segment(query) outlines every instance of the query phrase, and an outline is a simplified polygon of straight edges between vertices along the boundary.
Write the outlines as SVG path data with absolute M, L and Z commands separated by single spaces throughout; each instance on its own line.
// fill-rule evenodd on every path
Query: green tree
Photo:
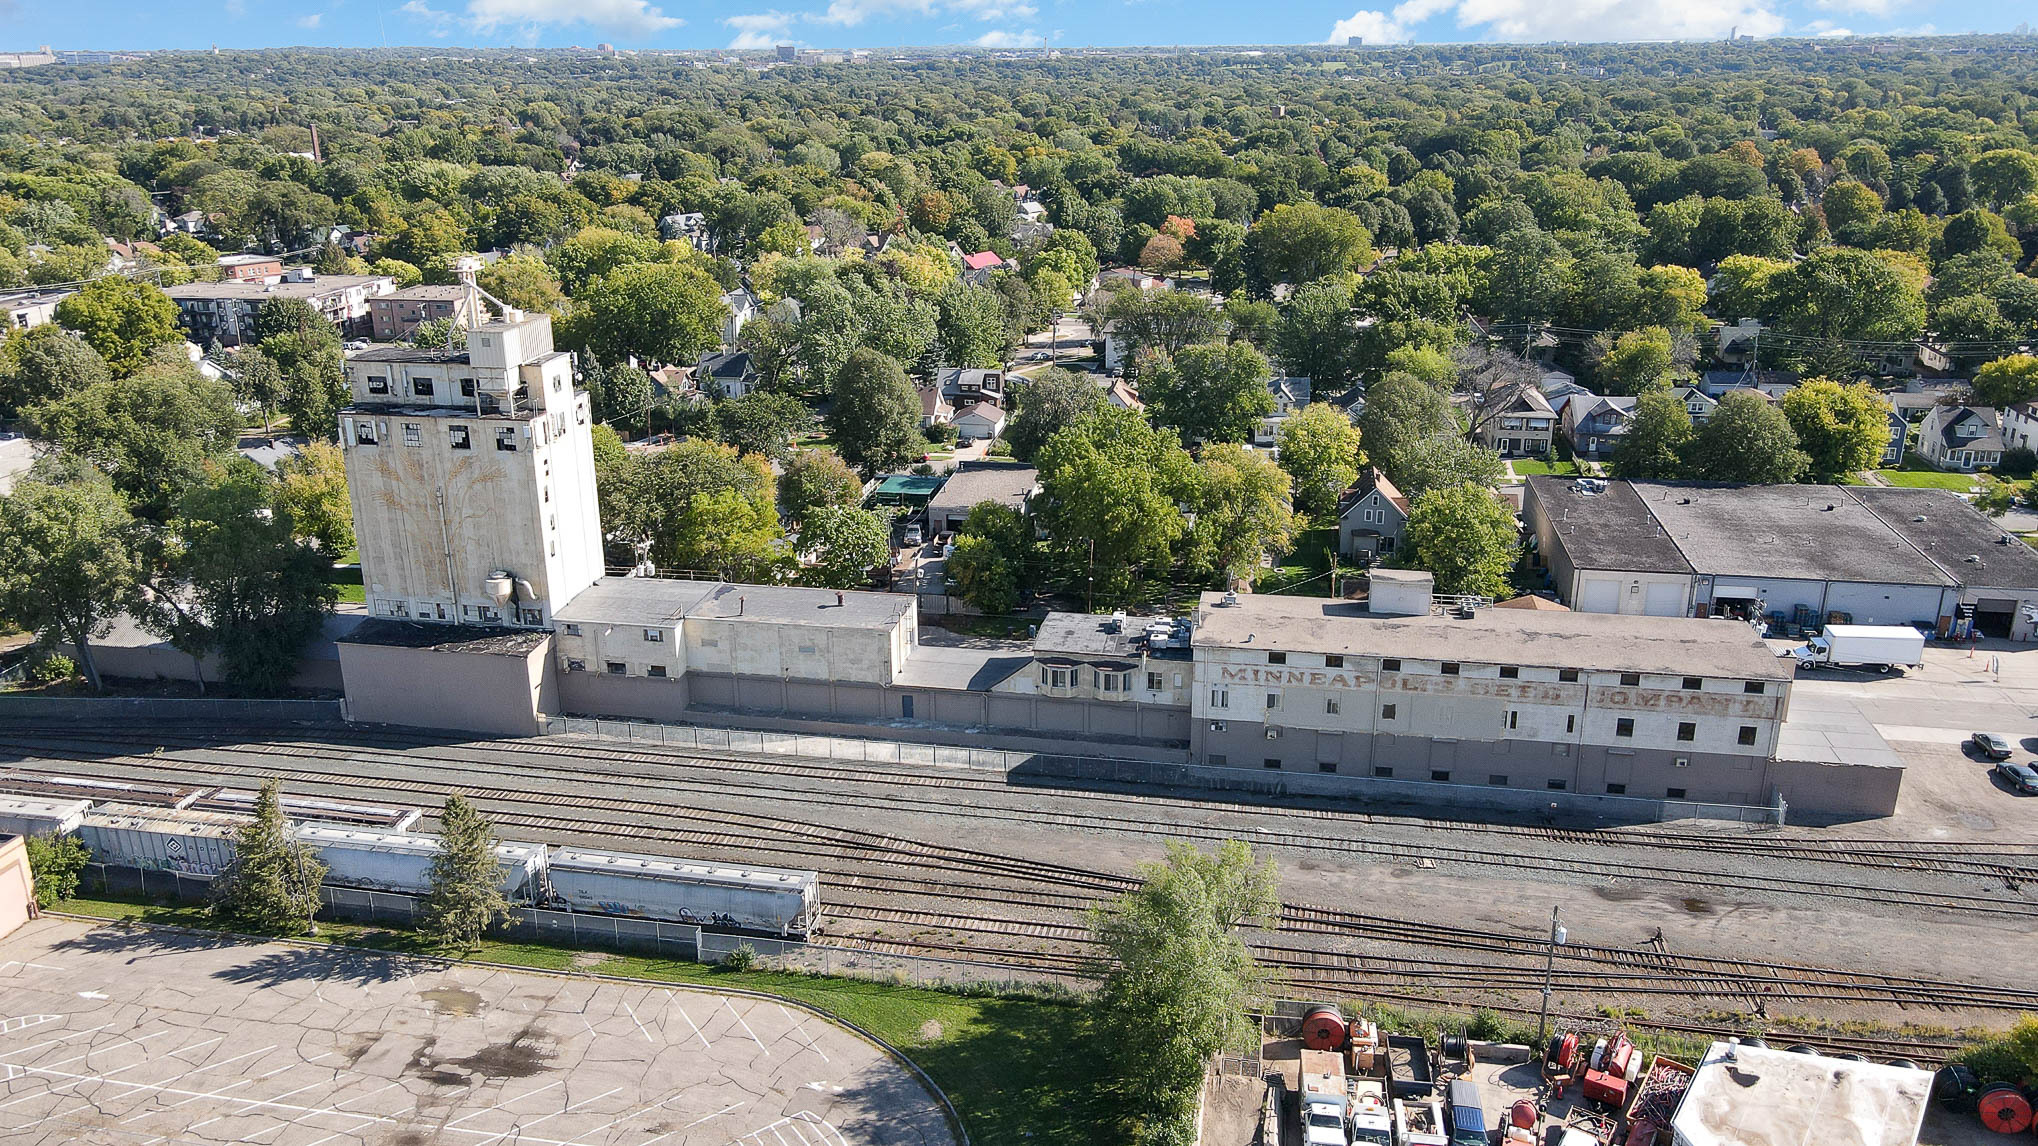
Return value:
M 1796 481 L 1811 462 L 1799 447 L 1797 437 L 1784 413 L 1767 401 L 1749 393 L 1729 392 L 1694 436 L 1687 452 L 1689 476 L 1706 481 L 1776 484 Z
M 2023 1066 L 2026 1077 L 2038 1076 L 2038 1015 L 2022 1014 L 2012 1025 L 2004 1040 L 2005 1048 L 2012 1057 Z
M 1318 392 L 1330 393 L 1344 388 L 1359 378 L 1358 329 L 1354 321 L 1352 291 L 1348 284 L 1334 279 L 1304 285 L 1293 294 L 1274 329 L 1271 348 L 1288 375 L 1310 378 Z
M 45 324 L 15 333 L 0 344 L 0 414 L 12 415 L 41 403 L 66 397 L 111 378 L 106 362 L 90 344 L 56 324 Z
M 240 420 L 231 389 L 223 382 L 206 379 L 186 364 L 181 367 L 155 366 L 129 376 L 93 385 L 72 395 L 30 408 L 26 417 L 38 435 L 68 453 L 88 460 L 105 472 L 141 514 L 160 519 L 180 492 L 200 481 L 205 462 L 225 456 L 237 443 Z
M 920 431 L 921 400 L 899 363 L 875 351 L 859 348 L 852 354 L 835 383 L 833 401 L 827 420 L 844 459 L 867 476 L 896 469 L 916 459 L 924 451 L 925 440 Z
M 1355 214 L 1341 209 L 1308 203 L 1281 203 L 1261 215 L 1248 232 L 1245 245 L 1270 281 L 1300 284 L 1370 265 L 1375 256 L 1370 232 Z
M 1693 436 L 1693 424 L 1684 403 L 1669 391 L 1656 391 L 1639 396 L 1627 433 L 1621 437 L 1608 463 L 1610 471 L 1615 478 L 1669 480 L 1685 476 L 1686 465 L 1684 458 Z
M 1786 392 L 1780 404 L 1781 411 L 1796 436 L 1798 445 L 1808 459 L 1807 472 L 1811 481 L 1826 483 L 1839 481 L 1878 462 L 1888 444 L 1890 403 L 1863 382 L 1846 385 L 1827 379 L 1812 379 Z
M 855 506 L 825 505 L 807 509 L 798 536 L 799 548 L 810 561 L 803 573 L 804 582 L 826 588 L 846 589 L 868 587 L 873 569 L 887 565 L 891 557 L 891 511 L 875 511 Z
M 465 798 L 457 794 L 447 797 L 440 815 L 439 847 L 430 867 L 428 892 L 421 903 L 416 925 L 418 931 L 437 946 L 464 951 L 478 949 L 484 932 L 509 918 L 510 904 L 502 891 L 503 877 L 492 826 Z
M 262 410 L 263 428 L 266 433 L 274 420 L 273 415 L 286 391 L 286 382 L 279 364 L 256 346 L 244 346 L 234 354 L 227 375 L 239 400 Z
M 1975 192 L 1989 205 L 1999 209 L 2038 191 L 2038 156 L 2026 151 L 2010 149 L 1994 149 L 1976 157 L 1969 163 L 1969 176 Z
M 1116 336 L 1124 340 L 1130 349 L 1129 359 L 1141 350 L 1172 354 L 1189 345 L 1213 340 L 1221 332 L 1221 315 L 1204 296 L 1168 289 L 1147 291 L 1126 287 L 1112 293 L 1102 308 L 1103 318 L 1111 325 Z
M 1191 569 L 1223 577 L 1227 583 L 1249 579 L 1267 555 L 1282 556 L 1291 549 L 1296 523 L 1291 506 L 1291 482 L 1288 474 L 1268 458 L 1233 443 L 1217 443 L 1204 447 L 1196 463 L 1199 471 L 1197 513 L 1186 558 Z
M 273 778 L 263 782 L 252 818 L 237 831 L 235 857 L 229 869 L 215 878 L 211 891 L 210 909 L 214 917 L 229 928 L 266 934 L 293 935 L 316 930 L 315 919 L 326 869 L 309 846 L 296 841 L 280 806 L 280 781 Z
M 1141 385 L 1141 392 L 1155 424 L 1176 430 L 1187 441 L 1240 442 L 1249 439 L 1260 420 L 1273 411 L 1274 401 L 1267 384 L 1272 371 L 1266 357 L 1248 343 L 1219 343 L 1185 347 L 1169 358 L 1161 360 Z
M 774 504 L 773 478 L 768 462 L 754 455 L 742 456 L 729 446 L 692 438 L 656 454 L 625 486 L 628 504 L 618 509 L 623 528 L 644 539 L 653 563 L 670 570 L 703 572 L 730 580 L 772 583 L 790 568 L 791 557 Z M 619 527 L 604 520 L 612 533 Z
M 1497 484 L 1504 470 L 1498 452 L 1455 434 L 1441 434 L 1415 440 L 1396 449 L 1384 466 L 1405 495 L 1413 497 L 1426 490 L 1468 484 L 1486 488 Z
M 1671 333 L 1663 327 L 1651 327 L 1621 334 L 1607 345 L 1596 367 L 1601 392 L 1615 395 L 1638 395 L 1670 385 L 1672 372 L 1678 365 L 1675 345 Z
M 560 281 L 549 266 L 540 259 L 526 255 L 512 255 L 485 266 L 476 276 L 477 283 L 484 291 L 512 307 L 531 312 L 550 310 L 560 305 L 564 298 Z
M 275 511 L 286 519 L 294 537 L 312 542 L 324 558 L 335 561 L 354 547 L 355 536 L 343 454 L 334 443 L 314 440 L 295 455 L 285 458 L 276 466 Z
M 1292 478 L 1295 509 L 1313 515 L 1325 514 L 1334 509 L 1341 494 L 1356 480 L 1361 433 L 1344 412 L 1327 403 L 1317 402 L 1285 419 L 1279 434 L 1278 463 Z
M 757 389 L 739 398 L 716 403 L 715 412 L 721 438 L 742 452 L 757 454 L 780 464 L 790 459 L 797 436 L 812 425 L 813 413 L 806 403 L 791 395 Z
M 1391 372 L 1367 391 L 1367 403 L 1358 423 L 1368 458 L 1400 485 L 1400 475 L 1394 471 L 1417 443 L 1429 438 L 1459 433 L 1459 423 L 1441 388 L 1398 370 Z
M 1088 376 L 1056 368 L 1050 368 L 1033 377 L 1016 379 L 1011 394 L 1014 411 L 1003 435 L 1017 460 L 1030 461 L 1054 434 L 1107 402 L 1102 391 Z
M 116 275 L 98 277 L 58 304 L 55 318 L 63 327 L 77 332 L 96 350 L 117 377 L 132 373 L 146 364 L 155 348 L 166 342 L 180 341 L 177 305 L 156 286 Z
M 91 853 L 76 835 L 52 834 L 27 836 L 26 846 L 36 906 L 46 911 L 75 895 L 84 868 L 91 862 Z
M 1259 863 L 1246 843 L 1227 840 L 1211 853 L 1180 843 L 1169 843 L 1165 862 L 1140 868 L 1141 887 L 1090 909 L 1089 924 L 1101 954 L 1101 981 L 1090 1002 L 1090 1027 L 1104 1033 L 1105 1065 L 1128 1140 L 1146 1146 L 1187 1146 L 1194 1141 L 1198 1098 L 1208 1060 L 1222 1049 L 1249 1044 L 1258 1034 L 1247 1015 L 1264 995 L 1268 982 L 1237 930 L 1272 920 L 1279 910 L 1277 873 L 1271 863 Z
M 435 318 L 418 323 L 411 332 L 408 341 L 415 347 L 439 350 L 464 351 L 467 347 L 466 329 L 453 322 L 452 318 Z
M 92 640 L 107 633 L 132 594 L 139 568 L 133 540 L 134 522 L 118 494 L 104 477 L 84 467 L 69 480 L 54 484 L 33 475 L 0 500 L 0 615 L 11 625 L 36 634 L 48 644 L 61 639 L 73 646 L 93 688 L 103 689 L 92 648 Z
M 955 549 L 946 563 L 947 574 L 958 594 L 970 605 L 992 616 L 1009 612 L 1018 606 L 1025 579 L 1026 567 L 1034 548 L 1031 525 L 1017 509 L 989 501 L 974 505 L 957 534 Z
M 1429 489 L 1412 497 L 1404 539 L 1395 563 L 1406 568 L 1425 570 L 1433 574 L 1436 593 L 1467 594 L 1498 598 L 1508 594 L 1508 574 L 1515 564 L 1520 540 L 1512 511 L 1486 487 L 1468 483 Z
M 1054 435 L 1036 458 L 1043 489 L 1041 514 L 1060 570 L 1085 589 L 1085 596 L 1112 604 L 1129 599 L 1152 570 L 1171 564 L 1173 546 L 1188 530 L 1179 507 L 1193 500 L 1197 482 L 1195 465 L 1173 436 L 1156 431 L 1137 411 L 1106 406 Z
M 776 506 L 782 517 L 797 529 L 811 509 L 823 506 L 855 506 L 862 498 L 862 481 L 839 455 L 830 450 L 810 449 L 800 451 L 786 462 L 776 484 Z
M 985 288 L 957 281 L 945 289 L 937 301 L 936 329 L 943 360 L 949 366 L 969 368 L 997 368 L 1002 364 L 1010 340 L 1003 309 L 996 294 Z
M 621 363 L 633 356 L 644 362 L 666 364 L 689 363 L 719 343 L 721 327 L 728 314 L 719 283 L 695 264 L 644 264 L 622 266 L 593 281 L 576 299 L 584 315 L 587 347 L 606 364 Z
M 1922 330 L 1926 312 L 1920 286 L 1879 254 L 1842 247 L 1822 248 L 1803 261 L 1775 274 L 1768 284 L 1776 302 L 1778 331 L 1812 343 L 1813 349 L 1803 350 L 1785 342 L 1784 359 L 1803 365 L 1818 361 L 1818 344 L 1856 341 L 1901 342 L 1916 338 Z M 1852 353 L 1845 345 L 1835 346 L 1837 352 Z
M 1977 403 L 1991 407 L 2001 407 L 2038 397 L 2038 355 L 2018 354 L 1992 360 L 1976 370 L 1972 383 L 1973 397 Z

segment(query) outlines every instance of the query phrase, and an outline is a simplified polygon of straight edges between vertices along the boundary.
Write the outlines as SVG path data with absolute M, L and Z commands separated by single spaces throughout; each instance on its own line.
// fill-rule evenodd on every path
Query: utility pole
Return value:
M 1094 537 L 1089 540 L 1086 603 L 1086 612 L 1094 613 L 1094 555 L 1095 543 Z
M 1551 927 L 1546 955 L 1545 979 L 1542 989 L 1538 1034 L 1533 1053 L 1547 1055 L 1547 1023 L 1552 990 L 1551 986 L 1555 948 L 1565 942 L 1567 932 L 1559 924 L 1559 907 L 1553 904 L 1551 918 Z

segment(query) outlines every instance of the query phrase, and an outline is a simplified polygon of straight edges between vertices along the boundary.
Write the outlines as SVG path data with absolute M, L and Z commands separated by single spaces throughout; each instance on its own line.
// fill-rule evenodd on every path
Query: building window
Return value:
M 665 666 L 661 665 L 651 665 L 647 671 L 647 676 L 655 678 L 665 678 L 667 675 L 667 670 Z
M 517 448 L 515 430 L 511 428 L 506 428 L 498 431 L 496 437 L 496 447 L 498 451 L 509 452 L 515 452 Z
M 1737 738 L 1737 743 L 1742 746 L 1754 746 L 1757 741 L 1757 726 L 1741 726 L 1738 731 Z
M 612 675 L 627 675 L 627 665 L 623 662 L 607 662 L 606 665 L 607 672 Z
M 1624 795 L 1626 791 L 1626 783 L 1608 783 L 1606 786 L 1606 794 L 1611 795 Z
M 1330 668 L 1342 668 L 1344 665 L 1344 659 L 1342 655 L 1332 654 L 1325 656 L 1325 667 Z
M 449 427 L 449 440 L 451 448 L 457 450 L 469 450 L 471 446 L 469 427 L 461 425 L 454 425 Z
M 1616 723 L 1615 736 L 1625 738 L 1632 738 L 1634 730 L 1634 722 L 1632 718 L 1618 718 Z
M 1683 678 L 1682 683 L 1682 688 L 1687 691 L 1701 691 L 1703 683 L 1702 678 L 1688 676 Z
M 1320 772 L 1335 774 L 1338 770 L 1338 764 L 1334 761 L 1320 761 L 1318 765 Z
M 1150 691 L 1161 691 L 1164 687 L 1164 675 L 1158 672 L 1147 672 L 1147 689 Z
M 1575 732 L 1576 714 L 1567 714 L 1565 732 L 1570 733 Z
M 1448 770 L 1436 770 L 1432 769 L 1430 773 L 1430 779 L 1434 782 L 1449 782 L 1451 778 L 1451 772 Z
M 1339 700 L 1335 698 L 1327 698 L 1324 703 L 1324 712 L 1328 715 L 1338 715 L 1341 711 L 1341 704 Z
M 1282 766 L 1282 761 L 1278 758 L 1263 758 L 1263 768 L 1279 770 Z
M 563 626 L 564 635 L 577 637 L 581 635 L 581 627 L 577 624 L 567 624 Z
M 1518 718 L 1519 714 L 1518 710 L 1508 710 L 1506 714 L 1505 723 L 1505 727 L 1510 731 L 1518 729 Z
M 643 638 L 646 642 L 653 643 L 662 643 L 664 635 L 662 630 L 654 628 L 647 628 L 643 630 Z
M 1287 656 L 1285 652 L 1279 651 L 1271 651 L 1267 653 L 1267 664 L 1282 665 L 1287 663 Z
M 372 423 L 363 419 L 355 424 L 357 445 L 370 446 L 376 445 L 376 436 Z
M 1559 671 L 1559 681 L 1565 683 L 1576 683 L 1579 679 L 1579 670 L 1573 669 L 1565 669 Z
M 1279 728 L 1269 727 L 1265 729 L 1265 737 L 1269 740 L 1279 740 L 1282 736 L 1282 730 Z
M 459 385 L 459 389 L 461 396 L 470 398 L 475 396 L 475 381 L 471 378 L 460 379 Z
M 1498 669 L 1500 678 L 1505 679 L 1518 679 L 1520 669 L 1516 666 L 1502 666 Z
M 1628 687 L 1635 687 L 1641 685 L 1641 678 L 1639 673 L 1622 673 L 1620 679 L 1620 685 Z
M 1278 710 L 1281 706 L 1281 694 L 1276 692 L 1271 693 L 1267 693 L 1265 699 L 1265 707 L 1269 710 Z
M 1384 658 L 1381 662 L 1381 672 L 1400 672 L 1403 664 L 1399 658 Z
M 701 648 L 719 648 L 719 638 L 704 638 L 699 642 Z
M 421 425 L 413 423 L 403 423 L 403 430 L 404 446 L 409 447 L 421 447 Z
M 586 665 L 584 660 L 575 658 L 569 658 L 566 663 L 568 671 L 585 671 Z
M 1487 782 L 1489 786 L 1505 787 L 1509 786 L 1509 777 L 1505 774 L 1489 774 Z
M 1119 691 L 1120 674 L 1114 673 L 1100 673 L 1095 674 L 1101 682 L 1102 690 L 1106 692 L 1114 692 Z
M 544 622 L 542 609 L 521 609 L 518 613 L 519 623 L 530 626 L 541 626 Z
M 1212 753 L 1207 756 L 1208 763 L 1212 766 L 1218 766 L 1220 767 L 1228 765 L 1228 755 L 1221 753 Z
M 1443 662 L 1440 667 L 1442 675 L 1456 676 L 1460 674 L 1460 664 L 1453 662 Z
M 1397 705 L 1392 703 L 1388 703 L 1381 706 L 1381 720 L 1394 720 L 1396 717 Z
M 1666 788 L 1666 799 L 1681 800 L 1686 798 L 1686 789 L 1679 787 Z
M 1226 721 L 1219 720 L 1210 722 L 1209 727 L 1209 731 L 1221 733 L 1228 731 L 1228 725 Z
M 1562 779 L 1549 779 L 1546 783 L 1546 789 L 1554 791 L 1565 791 L 1567 788 L 1567 782 Z
M 1214 708 L 1228 708 L 1228 690 L 1224 688 L 1212 688 L 1210 695 L 1210 706 Z
M 430 397 L 434 395 L 434 384 L 432 380 L 426 379 L 412 379 L 411 386 L 413 395 L 420 397 Z
M 389 391 L 389 382 L 387 377 L 371 376 L 367 380 L 368 392 L 372 395 L 387 395 Z
M 1048 682 L 1052 688 L 1065 688 L 1069 686 L 1070 670 L 1059 668 L 1055 668 L 1048 671 Z
M 1762 695 L 1766 690 L 1765 683 L 1757 681 L 1744 682 L 1744 693 L 1752 695 Z
M 1372 773 L 1375 778 L 1392 778 L 1394 775 L 1394 769 L 1390 766 L 1376 766 L 1373 767 Z
M 1690 742 L 1695 740 L 1696 726 L 1695 722 L 1686 721 L 1678 723 L 1676 734 L 1676 740 L 1682 742 Z

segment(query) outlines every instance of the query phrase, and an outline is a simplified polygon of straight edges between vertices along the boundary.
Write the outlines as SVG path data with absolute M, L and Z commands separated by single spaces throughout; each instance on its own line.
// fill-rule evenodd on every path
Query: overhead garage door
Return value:
M 1685 612 L 1685 600 L 1684 586 L 1677 584 L 1653 583 L 1646 586 L 1645 613 L 1650 616 L 1671 617 L 1682 616 Z
M 2016 621 L 2017 602 L 2013 599 L 1980 598 L 1975 601 L 1975 627 L 1985 636 L 2000 638 L 2009 638 Z
M 1584 579 L 1581 584 L 1576 607 L 1579 612 L 1602 613 L 1618 613 L 1620 581 L 1605 579 Z

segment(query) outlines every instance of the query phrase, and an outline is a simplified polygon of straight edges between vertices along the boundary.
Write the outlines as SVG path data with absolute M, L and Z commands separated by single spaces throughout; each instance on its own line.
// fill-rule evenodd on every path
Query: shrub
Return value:
M 954 442 L 958 436 L 954 425 L 937 423 L 924 429 L 924 435 L 930 444 L 937 445 L 944 445 Z
M 52 835 L 27 837 L 26 845 L 37 906 L 47 909 L 75 895 L 83 869 L 90 861 L 90 854 L 81 841 L 71 835 Z
M 2038 471 L 2038 452 L 2028 447 L 2018 446 L 2004 451 L 1996 468 L 1998 473 L 2017 478 L 2028 478 Z
M 77 675 L 77 666 L 73 659 L 63 654 L 50 654 L 35 663 L 29 670 L 29 677 L 38 684 L 49 684 L 70 679 Z
M 725 953 L 719 964 L 727 970 L 745 972 L 755 969 L 758 964 L 758 958 L 755 950 L 750 944 L 744 943 Z

